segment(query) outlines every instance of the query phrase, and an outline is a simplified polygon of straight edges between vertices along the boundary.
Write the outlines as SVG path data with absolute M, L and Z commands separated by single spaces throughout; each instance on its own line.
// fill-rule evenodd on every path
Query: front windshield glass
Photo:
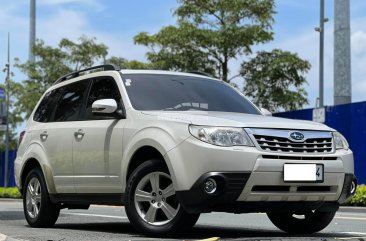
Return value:
M 202 111 L 209 111 L 232 112 L 254 114 L 260 114 L 258 110 L 251 103 L 232 88 L 225 83 L 207 78 L 201 78 L 188 76 L 152 74 L 123 74 L 123 81 L 132 105 L 137 110 L 152 110 L 175 111 L 191 111 L 195 110 Z

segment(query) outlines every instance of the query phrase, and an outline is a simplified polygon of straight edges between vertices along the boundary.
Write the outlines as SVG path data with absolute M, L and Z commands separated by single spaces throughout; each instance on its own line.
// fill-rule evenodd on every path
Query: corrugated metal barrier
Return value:
M 9 154 L 8 173 L 8 187 L 13 187 L 17 184 L 15 184 L 14 171 L 14 161 L 16 157 L 16 152 L 15 150 L 11 150 L 10 152 L 9 150 Z M 1 152 L 3 153 L 0 153 L 0 187 L 4 187 L 4 183 L 5 161 L 5 152 Z

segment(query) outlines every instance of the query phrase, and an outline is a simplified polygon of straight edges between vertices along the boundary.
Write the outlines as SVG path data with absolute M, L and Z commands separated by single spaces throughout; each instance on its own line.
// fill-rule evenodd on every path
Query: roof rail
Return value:
M 200 75 L 209 77 L 213 77 L 212 76 L 206 73 L 198 71 L 189 71 L 188 73 Z
M 81 73 L 97 69 L 102 69 L 99 71 L 103 71 L 114 70 L 118 71 L 121 69 L 117 66 L 112 64 L 104 64 L 106 65 L 101 65 L 95 66 L 77 71 L 67 74 L 61 77 L 55 81 L 53 85 L 57 84 L 64 81 L 80 76 L 80 72 Z

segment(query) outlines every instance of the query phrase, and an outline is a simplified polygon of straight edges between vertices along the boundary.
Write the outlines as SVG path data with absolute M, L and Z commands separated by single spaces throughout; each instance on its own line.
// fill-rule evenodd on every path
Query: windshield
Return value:
M 239 113 L 260 114 L 258 110 L 246 99 L 231 87 L 222 82 L 206 78 L 201 78 L 188 76 L 157 74 L 123 74 L 124 82 L 126 89 L 132 105 L 137 110 L 152 110 L 175 111 L 190 111 L 194 110 L 205 111 L 235 112 Z

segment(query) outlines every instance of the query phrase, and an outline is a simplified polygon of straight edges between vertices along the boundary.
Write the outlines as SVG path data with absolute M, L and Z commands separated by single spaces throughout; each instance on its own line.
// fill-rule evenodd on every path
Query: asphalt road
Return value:
M 136 232 L 127 219 L 123 207 L 93 206 L 88 210 L 62 210 L 59 218 L 55 226 L 49 229 L 35 229 L 28 226 L 24 218 L 21 202 L 12 200 L 0 199 L 0 241 L 33 240 L 40 240 L 45 241 L 52 240 L 69 241 L 67 240 L 88 241 L 94 240 L 101 241 L 106 240 L 110 241 L 115 240 L 162 240 L 145 237 Z M 362 240 L 366 240 L 366 211 L 362 209 L 347 208 L 346 210 L 342 209 L 336 216 L 332 223 L 324 230 L 317 234 L 309 236 L 290 236 L 276 229 L 267 218 L 265 214 L 243 214 L 239 215 L 222 213 L 203 214 L 192 231 L 181 237 L 177 240 L 199 240 L 206 239 L 211 240 L 250 240 Z

